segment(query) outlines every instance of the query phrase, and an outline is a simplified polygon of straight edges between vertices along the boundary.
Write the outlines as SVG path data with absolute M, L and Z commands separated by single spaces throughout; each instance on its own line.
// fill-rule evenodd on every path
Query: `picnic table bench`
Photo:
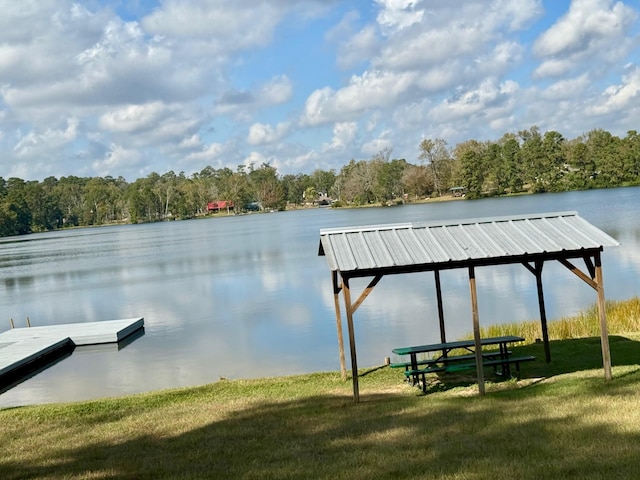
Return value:
M 407 347 L 394 348 L 392 352 L 397 355 L 409 355 L 411 361 L 392 363 L 393 368 L 405 367 L 404 376 L 412 381 L 414 385 L 422 381 L 422 389 L 426 394 L 426 374 L 433 373 L 462 371 L 476 367 L 475 340 L 458 341 Z M 518 375 L 520 370 L 520 363 L 535 360 L 534 356 L 513 356 L 507 346 L 511 343 L 523 342 L 524 338 L 515 336 L 483 337 L 480 342 L 481 346 L 498 346 L 497 350 L 482 351 L 483 366 L 492 366 L 495 373 L 500 374 L 506 377 L 511 375 L 511 365 L 515 364 Z M 430 353 L 439 352 L 435 357 L 424 359 L 418 359 L 418 354 Z M 453 351 L 459 349 L 465 350 L 471 353 L 460 355 L 448 355 Z
M 470 353 L 470 354 L 442 357 L 439 361 L 442 363 L 450 363 L 475 360 L 475 354 Z M 390 368 L 404 368 L 406 372 L 412 366 L 412 361 L 406 361 L 404 362 L 398 362 L 390 363 Z M 485 359 L 493 359 L 500 356 L 500 352 L 496 350 L 492 351 L 487 351 L 482 354 Z M 436 360 L 432 358 L 427 358 L 425 359 L 417 359 L 416 364 L 417 366 L 426 365 L 428 366 L 433 364 Z M 511 354 L 511 351 L 507 351 L 507 354 Z

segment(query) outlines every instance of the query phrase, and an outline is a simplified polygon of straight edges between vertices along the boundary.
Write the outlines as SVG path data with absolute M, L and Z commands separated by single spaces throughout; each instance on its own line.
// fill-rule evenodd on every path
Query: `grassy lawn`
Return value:
M 267 379 L 223 381 L 206 386 L 88 402 L 0 410 L 0 479 L 64 478 L 118 478 L 131 479 L 188 478 L 297 479 L 301 478 L 362 479 L 382 478 L 501 479 L 579 478 L 584 479 L 637 479 L 640 469 L 640 334 L 615 334 L 610 337 L 614 380 L 604 381 L 599 338 L 593 337 L 552 341 L 552 364 L 545 364 L 542 344 L 534 343 L 512 348 L 515 355 L 534 354 L 537 361 L 522 364 L 521 380 L 496 381 L 487 370 L 487 396 L 479 398 L 473 378 L 456 375 L 434 377 L 434 390 L 426 395 L 404 382 L 402 372 L 385 367 L 360 371 L 361 404 L 352 402 L 351 381 L 343 382 L 336 372 Z

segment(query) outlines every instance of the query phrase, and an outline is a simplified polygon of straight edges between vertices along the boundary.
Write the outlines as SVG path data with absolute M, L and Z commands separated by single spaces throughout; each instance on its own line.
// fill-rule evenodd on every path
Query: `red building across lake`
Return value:
M 220 200 L 216 201 L 208 202 L 207 207 L 207 211 L 210 212 L 219 212 L 219 211 L 224 209 L 229 210 L 234 208 L 234 205 L 232 201 L 223 200 Z

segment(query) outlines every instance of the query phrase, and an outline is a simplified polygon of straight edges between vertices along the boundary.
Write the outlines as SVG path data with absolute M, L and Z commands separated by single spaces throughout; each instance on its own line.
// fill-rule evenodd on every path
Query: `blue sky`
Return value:
M 0 0 L 0 176 L 37 180 L 52 176 L 122 176 L 131 182 L 150 173 L 183 172 L 188 176 L 208 166 L 217 168 L 269 163 L 281 173 L 310 173 L 317 168 L 338 170 L 352 159 L 367 160 L 388 147 L 392 157 L 418 163 L 419 145 L 423 138 L 443 138 L 451 148 L 467 140 L 497 140 L 504 134 L 538 126 L 542 131 L 557 130 L 570 140 L 600 127 L 622 137 L 640 127 L 640 7 L 636 1 L 588 0 L 263 0 L 180 0 L 138 1 Z

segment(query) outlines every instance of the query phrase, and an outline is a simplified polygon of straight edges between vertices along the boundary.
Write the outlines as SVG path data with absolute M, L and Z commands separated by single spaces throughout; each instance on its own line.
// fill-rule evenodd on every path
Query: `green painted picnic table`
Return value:
M 448 342 L 395 348 L 391 351 L 395 354 L 403 356 L 409 355 L 411 361 L 392 364 L 391 367 L 405 367 L 405 376 L 412 378 L 414 384 L 418 383 L 419 378 L 422 377 L 424 390 L 426 391 L 425 380 L 425 374 L 459 370 L 475 367 L 475 340 L 462 340 L 460 341 Z M 502 375 L 511 376 L 510 365 L 514 363 L 519 370 L 519 362 L 534 360 L 533 356 L 512 357 L 508 348 L 509 344 L 521 342 L 526 339 L 517 336 L 483 337 L 480 342 L 480 346 L 492 346 L 497 345 L 499 349 L 481 353 L 483 357 L 483 365 L 496 367 L 500 366 Z M 418 360 L 418 354 L 439 352 L 438 356 L 424 360 Z M 449 352 L 461 349 L 466 350 L 470 354 L 450 356 Z

